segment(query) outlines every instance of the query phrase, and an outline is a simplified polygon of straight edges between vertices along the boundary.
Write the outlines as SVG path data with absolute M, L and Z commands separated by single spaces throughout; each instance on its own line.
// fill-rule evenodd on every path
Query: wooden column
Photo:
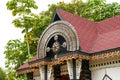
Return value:
M 39 67 L 40 71 L 40 76 L 41 80 L 50 80 L 51 73 L 52 67 L 48 67 L 46 64 L 45 66 L 41 66 Z
M 70 79 L 71 80 L 79 80 L 80 76 L 81 68 L 81 62 L 82 64 L 81 59 L 76 59 L 78 60 L 75 59 L 71 59 L 73 60 L 68 60 L 67 63 L 68 71 Z
M 76 59 L 76 79 L 79 80 L 80 79 L 80 75 L 82 63 L 82 59 Z
M 70 80 L 74 79 L 73 78 L 73 64 L 72 60 L 68 60 L 67 63 L 68 72 Z
M 45 66 L 41 66 L 39 67 L 40 71 L 40 78 L 41 80 L 45 80 Z
M 52 66 L 47 66 L 47 80 L 50 80 L 51 76 L 52 68 Z

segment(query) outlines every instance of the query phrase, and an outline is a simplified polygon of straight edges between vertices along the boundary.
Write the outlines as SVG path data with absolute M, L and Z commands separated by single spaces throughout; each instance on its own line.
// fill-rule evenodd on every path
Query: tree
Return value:
M 7 5 L 7 9 L 12 11 L 13 16 L 14 16 L 18 15 L 19 17 L 17 19 L 13 20 L 13 25 L 14 23 L 15 27 L 24 29 L 23 30 L 24 33 L 25 31 L 25 37 L 27 45 L 28 53 L 29 55 L 30 53 L 30 49 L 29 42 L 28 33 L 29 29 L 33 26 L 30 25 L 31 21 L 30 19 L 31 19 L 30 15 L 31 13 L 31 9 L 37 9 L 38 8 L 37 5 L 36 5 L 34 0 L 10 0 L 12 1 L 8 1 L 6 5 Z
M 85 8 L 82 14 L 82 16 L 92 21 L 93 21 L 97 22 L 103 20 L 107 18 L 109 18 L 113 16 L 118 15 L 120 14 L 120 4 L 116 3 L 108 4 L 104 1 L 106 0 L 88 0 L 86 4 Z
M 6 60 L 6 61 L 5 65 L 7 69 L 7 73 L 9 80 L 15 80 L 16 77 L 17 79 L 16 69 L 24 63 L 25 63 L 28 58 L 27 50 L 26 43 L 25 42 L 21 42 L 21 41 L 17 39 L 18 40 L 12 40 L 8 41 L 8 42 L 5 48 L 7 49 L 4 51 L 4 52 Z
M 25 42 L 21 42 L 21 41 L 17 39 L 15 40 L 9 40 L 5 48 L 7 49 L 4 51 L 5 56 L 6 54 L 5 58 L 7 58 L 6 62 L 6 66 L 7 68 L 13 65 L 14 65 L 15 68 L 17 68 L 21 65 L 22 65 L 25 60 L 26 60 L 27 56 L 27 50 Z
M 0 80 L 6 80 L 6 76 L 7 77 L 5 72 L 4 72 L 2 68 L 0 68 Z
M 50 14 L 54 12 L 56 8 L 60 8 L 64 10 L 72 13 L 76 15 L 81 16 L 90 20 L 96 22 L 107 19 L 108 18 L 112 17 L 116 15 L 119 15 L 120 13 L 120 4 L 116 3 L 113 3 L 109 4 L 105 2 L 107 1 L 103 0 L 87 0 L 87 2 L 83 2 L 82 0 L 72 0 L 72 1 L 71 3 L 67 3 L 67 4 L 63 2 L 59 2 L 58 4 L 53 4 L 49 6 L 49 10 L 45 12 L 48 12 Z

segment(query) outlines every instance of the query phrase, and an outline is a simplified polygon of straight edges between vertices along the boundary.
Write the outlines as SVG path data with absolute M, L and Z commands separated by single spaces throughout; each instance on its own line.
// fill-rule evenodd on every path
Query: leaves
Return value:
M 0 80 L 6 80 L 7 75 L 6 75 L 5 71 L 1 68 L 0 69 Z
M 24 29 L 23 30 L 24 33 L 25 31 L 25 38 L 27 45 L 28 54 L 30 54 L 30 48 L 29 41 L 28 32 L 33 26 L 33 24 L 32 23 L 34 19 L 35 18 L 31 17 L 31 9 L 37 9 L 38 8 L 37 5 L 36 5 L 34 0 L 13 0 L 9 1 L 6 3 L 7 9 L 12 11 L 12 15 L 14 16 L 18 15 L 16 16 L 20 16 L 18 18 L 14 19 L 12 23 L 16 26 L 15 27 Z
M 99 21 L 103 20 L 107 18 L 109 18 L 116 15 L 120 14 L 120 4 L 116 3 L 109 4 L 105 3 L 105 0 L 88 0 L 87 4 L 86 2 L 87 5 L 83 12 L 82 16 L 92 21 L 98 22 Z
M 35 1 L 33 0 L 12 0 L 10 1 L 9 1 L 6 3 L 7 9 L 12 11 L 13 16 L 16 16 L 17 14 L 20 15 L 27 14 L 31 13 L 31 9 L 37 9 L 38 7 L 35 3 Z
M 7 73 L 9 79 L 10 77 L 10 80 L 15 80 L 13 79 L 17 77 L 16 73 L 16 69 L 23 64 L 26 60 L 27 59 L 29 59 L 29 57 L 27 57 L 28 53 L 27 55 L 27 50 L 26 43 L 24 42 L 19 41 L 21 40 L 15 39 L 17 40 L 12 40 L 8 41 L 8 42 L 5 48 L 6 49 L 4 53 L 5 55 L 6 61 L 5 65 L 8 70 Z
M 13 65 L 17 68 L 22 64 L 23 64 L 23 61 L 25 61 L 26 57 L 25 55 L 27 55 L 26 43 L 22 42 L 19 40 L 11 40 L 9 41 L 8 42 L 6 48 L 5 46 L 6 49 L 4 53 L 6 56 L 5 56 L 7 59 L 6 63 L 6 67 L 10 67 L 8 66 L 12 67 L 10 66 Z

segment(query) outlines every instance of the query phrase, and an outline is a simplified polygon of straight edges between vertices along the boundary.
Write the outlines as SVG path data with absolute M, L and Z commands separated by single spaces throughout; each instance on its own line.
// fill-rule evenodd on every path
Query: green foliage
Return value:
M 35 1 L 33 0 L 12 0 L 8 1 L 6 5 L 7 5 L 7 9 L 12 11 L 12 15 L 15 16 L 18 14 L 19 15 L 27 14 L 31 13 L 31 9 L 37 9 L 38 7 L 35 3 Z
M 14 64 L 15 68 L 18 68 L 22 63 L 23 65 L 23 61 L 26 61 L 24 60 L 28 57 L 26 57 L 27 53 L 26 43 L 24 42 L 19 41 L 21 40 L 12 40 L 8 41 L 8 42 L 5 48 L 6 48 L 5 52 L 3 53 L 7 56 L 4 57 L 7 58 L 6 62 L 6 66 L 7 68 L 13 66 Z
M 93 21 L 97 22 L 111 17 L 117 15 L 119 15 L 120 13 L 120 4 L 116 3 L 107 4 L 105 1 L 106 0 L 89 0 L 86 2 L 81 1 L 83 0 L 72 0 L 72 2 L 67 4 L 63 2 L 58 2 L 60 3 L 56 4 L 49 5 L 49 10 L 47 11 L 49 12 L 45 11 L 50 14 L 54 12 L 56 8 L 60 8 L 64 10 L 72 13 L 76 15 L 81 16 L 90 20 Z
M 27 79 L 26 75 L 23 75 L 19 76 L 16 74 L 16 70 L 15 69 L 11 67 L 12 68 L 9 68 L 6 75 L 7 75 L 7 79 L 5 80 L 27 80 Z
M 29 55 L 28 57 L 27 50 L 26 44 L 27 45 L 25 42 L 21 42 L 21 41 L 17 39 L 18 40 L 12 40 L 8 41 L 8 42 L 5 48 L 6 48 L 5 52 L 4 52 L 6 60 L 6 63 L 5 64 L 8 71 L 7 72 L 8 78 L 11 80 L 15 80 L 16 77 L 17 79 L 16 69 L 24 63 L 26 62 L 26 58 L 28 61 L 31 57 L 32 56 L 35 54 L 31 54 L 31 56 Z
M 89 1 L 85 4 L 88 6 L 85 6 L 85 8 L 83 12 L 82 16 L 92 21 L 98 22 L 99 21 L 103 20 L 107 18 L 109 18 L 113 16 L 118 15 L 120 14 L 120 4 L 116 3 L 107 4 L 105 1 L 106 0 L 87 0 Z
M 1 68 L 0 69 L 0 80 L 6 80 L 7 75 L 6 75 L 5 71 Z
M 17 17 L 14 21 L 13 19 L 13 25 L 14 23 L 15 27 L 24 29 L 23 30 L 24 33 L 25 31 L 25 40 L 27 44 L 28 55 L 30 55 L 30 47 L 29 43 L 28 30 L 34 26 L 30 25 L 32 24 L 32 20 L 35 20 L 31 17 L 30 13 L 31 15 L 32 11 L 31 13 L 32 9 L 37 9 L 38 8 L 34 0 L 13 0 L 9 1 L 6 3 L 7 9 L 12 11 L 13 16 L 16 16 L 18 13 L 18 19 Z

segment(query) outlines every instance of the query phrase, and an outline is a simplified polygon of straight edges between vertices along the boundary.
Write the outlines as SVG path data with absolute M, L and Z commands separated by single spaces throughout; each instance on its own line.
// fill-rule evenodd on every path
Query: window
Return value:
M 59 35 L 56 35 L 52 37 L 47 45 L 46 49 L 47 57 L 54 58 L 55 55 L 59 55 L 65 53 L 67 50 L 67 45 L 66 41 L 63 37 Z

